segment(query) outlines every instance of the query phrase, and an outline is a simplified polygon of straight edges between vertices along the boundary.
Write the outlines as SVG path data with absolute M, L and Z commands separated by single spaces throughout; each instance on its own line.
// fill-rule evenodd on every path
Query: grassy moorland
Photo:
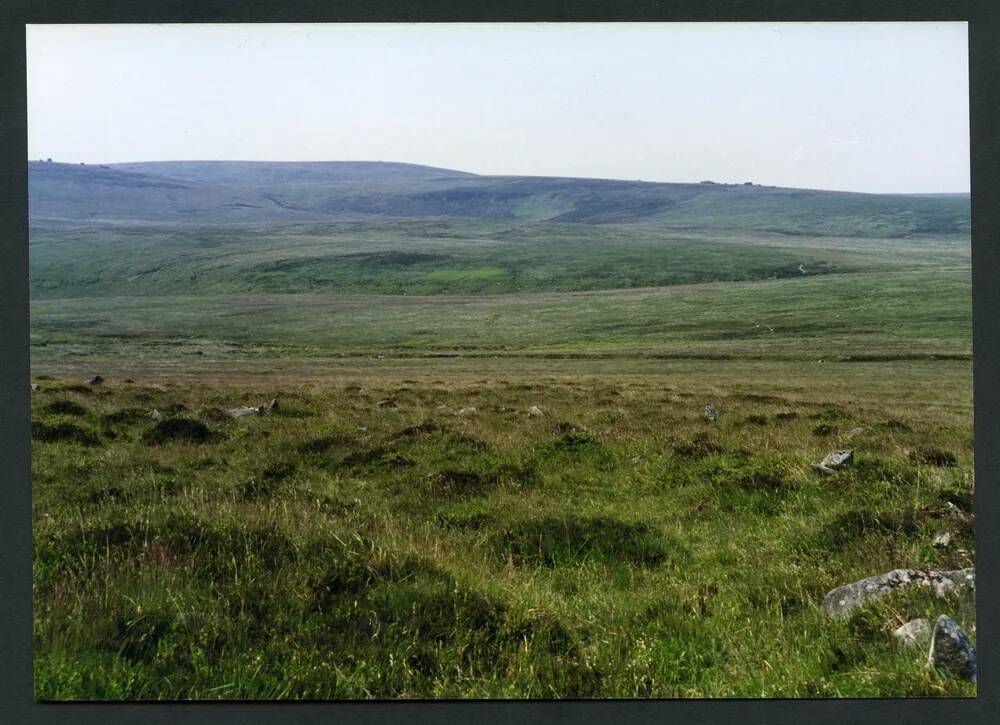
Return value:
M 823 594 L 840 585 L 896 568 L 953 569 L 974 566 L 973 505 L 970 275 L 966 198 L 882 197 L 757 187 L 484 177 L 398 165 L 251 165 L 188 162 L 100 167 L 32 164 L 31 313 L 36 698 L 50 700 L 357 698 L 824 697 L 972 696 L 976 686 L 925 666 L 926 648 L 904 648 L 891 631 L 910 619 L 948 613 L 975 639 L 973 603 L 906 590 L 836 621 L 820 611 Z M 821 477 L 810 465 L 840 447 L 854 449 L 855 465 Z M 224 410 L 275 398 L 277 411 L 234 419 Z M 708 401 L 722 411 L 717 423 L 702 417 Z
M 847 581 L 899 567 L 951 569 L 973 565 L 972 528 L 948 518 L 949 502 L 971 507 L 970 368 L 964 361 L 815 364 L 786 362 L 565 360 L 357 360 L 305 361 L 280 374 L 267 362 L 183 377 L 150 369 L 132 379 L 113 376 L 101 387 L 43 379 L 33 397 L 35 508 L 36 695 L 43 699 L 501 697 L 780 697 L 971 695 L 975 686 L 923 667 L 925 654 L 897 646 L 890 630 L 911 618 L 947 612 L 971 630 L 975 611 L 962 602 L 906 593 L 866 608 L 846 621 L 830 621 L 817 607 L 825 592 Z M 857 466 L 827 479 L 808 465 L 842 445 L 856 450 Z M 219 409 L 273 398 L 281 402 L 276 414 L 232 420 Z M 723 411 L 717 425 L 703 420 L 700 407 L 710 399 Z M 477 415 L 455 416 L 437 408 L 475 406 Z M 954 534 L 946 549 L 930 546 L 935 534 Z M 162 410 L 170 426 L 149 419 L 150 408 Z

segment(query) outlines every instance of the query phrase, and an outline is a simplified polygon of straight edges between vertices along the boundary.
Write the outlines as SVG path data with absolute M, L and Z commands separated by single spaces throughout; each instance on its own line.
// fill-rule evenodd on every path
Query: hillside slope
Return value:
M 226 162 L 181 161 L 88 166 L 43 162 L 29 163 L 30 214 L 33 221 L 164 222 L 174 224 L 244 223 L 385 218 L 446 217 L 598 224 L 640 224 L 653 228 L 714 233 L 748 232 L 801 236 L 844 236 L 864 238 L 894 238 L 925 235 L 967 235 L 970 217 L 968 196 L 876 195 L 744 185 L 662 183 L 553 177 L 479 176 L 457 171 L 416 165 L 375 162 Z

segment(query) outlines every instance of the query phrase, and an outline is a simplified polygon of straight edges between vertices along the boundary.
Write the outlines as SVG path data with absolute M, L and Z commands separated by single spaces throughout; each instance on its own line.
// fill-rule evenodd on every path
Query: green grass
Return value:
M 966 603 L 908 594 L 878 603 L 846 621 L 828 620 L 817 608 L 825 592 L 845 582 L 898 567 L 956 568 L 973 565 L 972 532 L 946 516 L 949 500 L 971 508 L 972 453 L 969 362 L 840 363 L 835 369 L 794 362 L 682 362 L 521 361 L 400 361 L 385 370 L 366 361 L 344 361 L 334 368 L 303 359 L 295 370 L 257 375 L 250 362 L 213 375 L 151 377 L 134 365 L 128 383 L 123 369 L 98 388 L 45 379 L 33 394 L 32 419 L 46 430 L 72 425 L 88 437 L 36 438 L 33 448 L 35 553 L 35 693 L 41 699 L 516 697 L 760 697 L 969 696 L 975 687 L 923 667 L 923 653 L 899 649 L 890 630 L 912 617 L 949 613 L 970 631 L 976 616 Z M 809 466 L 831 449 L 850 444 L 858 465 L 827 479 Z M 204 426 L 207 436 L 164 435 L 147 413 L 153 407 Z M 217 410 L 273 398 L 282 404 L 275 415 L 231 420 Z M 955 457 L 955 465 L 934 465 L 909 453 L 934 447 Z M 703 421 L 700 407 L 710 399 L 723 411 L 718 425 Z M 473 417 L 439 416 L 441 405 L 477 407 Z M 934 535 L 950 529 L 955 543 L 944 551 L 929 546 Z M 820 421 L 836 429 L 831 438 L 813 435 Z M 387 397 L 398 402 L 396 412 L 375 405 Z M 527 417 L 528 405 L 540 405 L 545 416 Z M 867 431 L 848 442 L 846 432 L 858 425 Z

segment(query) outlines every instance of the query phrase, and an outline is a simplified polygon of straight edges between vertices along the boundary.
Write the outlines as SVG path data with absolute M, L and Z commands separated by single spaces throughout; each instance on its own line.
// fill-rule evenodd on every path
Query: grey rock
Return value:
M 853 464 L 853 450 L 839 450 L 833 452 L 828 455 L 818 464 L 814 464 L 813 468 L 822 473 L 829 475 L 845 467 Z
M 944 670 L 971 682 L 976 682 L 977 676 L 977 666 L 975 649 L 963 631 L 949 616 L 941 614 L 938 618 L 934 627 L 928 659 L 928 666 Z
M 704 406 L 704 417 L 708 420 L 714 422 L 719 420 L 720 414 L 718 410 L 714 404 L 710 403 Z
M 96 374 L 89 382 L 90 385 L 99 385 L 103 384 L 104 380 L 102 376 Z
M 241 407 L 226 409 L 225 413 L 235 418 L 243 417 L 249 415 L 256 415 L 260 413 L 260 408 L 254 407 L 241 406 Z
M 847 616 L 856 609 L 895 591 L 912 586 L 924 586 L 933 588 L 934 593 L 939 597 L 951 592 L 975 592 L 975 573 L 973 568 L 952 571 L 925 571 L 909 569 L 897 569 L 884 574 L 863 579 L 832 590 L 824 597 L 822 608 L 826 614 L 837 617 Z
M 267 405 L 263 406 L 264 412 L 273 412 L 279 410 L 279 404 L 276 398 L 270 401 Z
M 478 410 L 472 406 L 469 406 L 461 408 L 456 415 L 461 416 L 474 416 L 478 414 Z
M 35 383 L 31 383 L 30 386 L 31 391 L 36 391 L 40 389 L 39 385 Z
M 893 634 L 903 645 L 925 645 L 931 641 L 931 629 L 927 619 L 919 618 L 908 622 L 894 630 Z
M 163 416 L 158 409 L 154 408 L 150 414 L 150 418 L 157 422 L 163 421 Z
M 932 545 L 937 548 L 947 548 L 951 543 L 951 532 L 945 532 L 936 536 L 932 541 Z
M 543 412 L 537 405 L 531 405 L 527 410 L 527 414 L 531 417 L 538 417 L 543 416 Z

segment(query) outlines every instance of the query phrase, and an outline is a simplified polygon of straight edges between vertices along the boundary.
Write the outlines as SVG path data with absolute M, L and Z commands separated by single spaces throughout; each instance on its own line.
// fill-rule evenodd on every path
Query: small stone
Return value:
M 720 414 L 718 410 L 714 404 L 710 403 L 704 406 L 704 417 L 709 421 L 715 422 L 719 420 Z
M 163 416 L 158 409 L 154 408 L 150 414 L 150 418 L 158 422 L 163 420 Z
M 399 407 L 395 400 L 391 399 L 387 399 L 376 402 L 377 407 L 384 409 L 394 409 Z
M 103 384 L 104 380 L 102 376 L 98 375 L 92 378 L 89 382 L 90 385 L 99 385 Z
M 893 634 L 903 645 L 924 645 L 930 642 L 931 636 L 931 630 L 927 619 L 919 618 L 910 621 L 894 630 Z
M 40 389 L 39 385 L 35 383 L 31 383 L 30 386 L 31 391 L 36 391 Z
M 474 416 L 478 414 L 478 410 L 472 406 L 468 406 L 460 409 L 457 413 L 458 416 Z
M 951 543 L 951 532 L 945 532 L 936 536 L 933 540 L 932 545 L 937 548 L 947 548 Z
M 928 657 L 928 666 L 942 669 L 971 682 L 976 682 L 977 674 L 977 666 L 975 649 L 961 628 L 947 615 L 939 615 L 935 625 Z
M 853 463 L 853 451 L 849 450 L 835 451 L 826 456 L 820 464 L 814 464 L 812 467 L 822 473 L 829 475 Z
M 531 417 L 538 417 L 543 416 L 543 412 L 537 405 L 531 405 L 527 410 L 527 414 Z
M 226 409 L 224 412 L 232 417 L 237 418 L 249 415 L 256 415 L 260 413 L 260 408 L 254 407 L 241 406 L 236 408 Z

